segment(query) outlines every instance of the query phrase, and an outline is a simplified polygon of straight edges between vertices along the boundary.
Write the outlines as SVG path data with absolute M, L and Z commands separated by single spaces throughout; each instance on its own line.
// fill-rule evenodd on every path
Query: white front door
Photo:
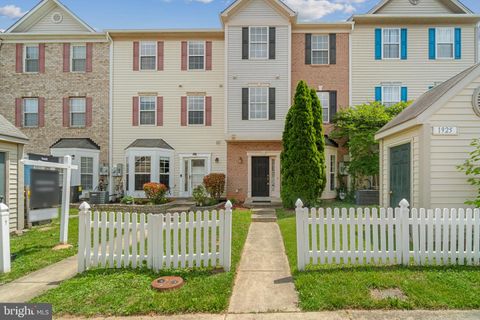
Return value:
M 183 169 L 182 176 L 183 180 L 182 187 L 182 195 L 188 197 L 192 196 L 192 192 L 195 187 L 203 184 L 203 178 L 208 174 L 207 167 L 207 158 L 183 158 Z

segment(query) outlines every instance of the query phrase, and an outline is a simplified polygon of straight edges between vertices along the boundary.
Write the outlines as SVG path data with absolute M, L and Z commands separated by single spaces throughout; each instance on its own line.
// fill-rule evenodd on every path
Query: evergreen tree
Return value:
M 316 89 L 310 89 L 312 104 L 313 124 L 315 132 L 317 149 L 320 155 L 320 159 L 321 163 L 320 165 L 321 171 L 320 173 L 321 185 L 319 196 L 323 193 L 326 185 L 326 170 L 325 147 L 325 141 L 323 123 L 323 111 L 322 106 L 317 94 Z
M 299 197 L 307 206 L 315 205 L 320 193 L 322 184 L 322 167 L 320 154 L 317 148 L 317 135 L 314 125 L 314 119 L 312 111 L 312 102 L 311 91 L 304 81 L 300 81 L 297 86 L 294 102 L 287 115 L 283 137 L 283 151 L 281 155 L 281 168 L 282 182 L 281 195 L 284 206 L 290 208 L 294 207 L 296 201 Z

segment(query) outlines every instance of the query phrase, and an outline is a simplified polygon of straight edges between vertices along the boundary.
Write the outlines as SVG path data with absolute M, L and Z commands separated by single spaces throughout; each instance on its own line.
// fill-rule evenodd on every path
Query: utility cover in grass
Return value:
M 403 291 L 398 288 L 390 288 L 386 289 L 374 289 L 370 290 L 371 297 L 375 300 L 383 300 L 388 298 L 395 299 L 402 301 L 406 301 L 407 297 L 403 292 Z

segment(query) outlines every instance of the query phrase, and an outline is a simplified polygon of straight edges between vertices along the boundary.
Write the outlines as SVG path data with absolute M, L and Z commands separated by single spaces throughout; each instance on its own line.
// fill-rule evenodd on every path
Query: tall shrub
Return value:
M 321 170 L 320 174 L 321 182 L 321 187 L 319 195 L 320 197 L 323 192 L 326 184 L 326 170 L 325 147 L 325 140 L 323 124 L 323 111 L 322 106 L 317 94 L 316 90 L 312 88 L 310 90 L 312 105 L 313 124 L 315 132 L 316 142 L 317 149 L 320 155 L 320 166 Z
M 221 173 L 212 173 L 204 177 L 203 182 L 204 185 L 207 191 L 210 195 L 210 196 L 218 201 L 221 197 L 225 189 L 225 174 Z
M 307 85 L 304 81 L 300 81 L 297 87 L 293 106 L 289 110 L 286 121 L 283 136 L 283 150 L 281 156 L 282 169 L 281 170 L 282 182 L 281 195 L 283 203 L 285 207 L 294 207 L 295 202 L 299 198 L 307 205 L 314 205 L 318 199 L 322 184 L 320 155 L 316 144 L 317 140 L 313 117 L 311 92 Z

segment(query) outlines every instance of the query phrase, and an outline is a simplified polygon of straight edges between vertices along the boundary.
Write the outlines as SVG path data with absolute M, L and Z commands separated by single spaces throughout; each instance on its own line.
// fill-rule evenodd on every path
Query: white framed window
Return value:
M 84 72 L 86 71 L 87 49 L 86 44 L 72 44 L 71 49 L 71 71 L 74 72 Z
M 142 125 L 155 125 L 156 123 L 156 97 L 154 96 L 141 96 L 140 98 L 139 117 L 139 124 Z
M 249 27 L 249 58 L 254 59 L 268 59 L 268 49 L 269 27 L 264 27 L 257 26 L 255 27 Z
M 134 190 L 137 191 L 143 191 L 143 184 L 151 182 L 151 157 L 149 156 L 136 156 L 135 158 L 134 173 L 135 177 L 134 186 Z
M 39 104 L 38 103 L 38 98 L 24 98 L 23 101 L 23 126 L 26 127 L 38 127 L 38 119 L 39 121 L 38 108 Z
M 383 54 L 383 59 L 400 59 L 400 28 L 386 28 L 382 30 L 382 40 L 383 46 L 382 50 Z
M 159 182 L 165 185 L 169 190 L 170 188 L 170 158 L 168 157 L 160 157 L 159 162 Z
M 140 70 L 156 70 L 157 56 L 157 43 L 153 41 L 143 41 L 141 42 L 140 43 Z
M 337 167 L 336 159 L 336 155 L 330 155 L 330 166 L 329 170 L 330 180 L 330 191 L 335 191 L 336 187 L 336 165 Z
M 188 69 L 191 70 L 204 70 L 205 68 L 205 42 L 203 41 L 189 41 L 188 44 Z
M 249 90 L 249 120 L 268 120 L 268 93 L 269 87 L 250 87 Z
M 382 86 L 382 104 L 386 106 L 391 106 L 400 102 L 401 102 L 401 86 L 397 85 L 388 85 L 386 86 Z
M 82 189 L 85 190 L 89 191 L 93 190 L 93 161 L 94 163 L 93 157 L 86 157 L 82 156 L 80 160 L 80 177 Z
M 329 123 L 330 121 L 330 117 L 329 119 L 330 113 L 330 93 L 327 91 L 319 91 L 318 90 L 317 95 L 320 101 L 322 107 L 322 111 L 323 123 Z
M 38 73 L 39 71 L 39 47 L 38 43 L 33 45 L 29 44 L 30 45 L 25 45 L 24 54 L 24 72 L 29 73 Z
M 86 99 L 84 98 L 70 98 L 70 126 L 73 127 L 85 127 L 86 123 Z
M 203 96 L 188 96 L 187 99 L 188 122 L 189 125 L 204 125 L 205 123 L 205 97 Z
M 448 27 L 441 28 L 436 28 L 436 42 L 437 58 L 442 59 L 454 59 L 454 43 L 455 39 L 454 32 L 454 28 Z
M 312 35 L 311 42 L 311 63 L 320 65 L 325 64 L 329 64 L 329 35 Z

